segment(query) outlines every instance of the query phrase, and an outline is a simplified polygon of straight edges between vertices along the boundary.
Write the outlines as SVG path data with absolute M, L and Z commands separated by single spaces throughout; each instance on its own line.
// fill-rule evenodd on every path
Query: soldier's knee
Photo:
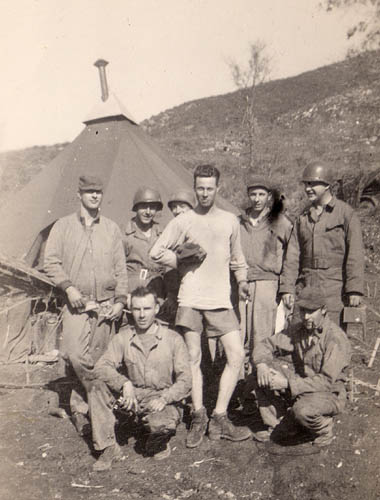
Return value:
M 196 347 L 193 347 L 188 349 L 189 354 L 190 362 L 192 366 L 199 366 L 201 362 L 202 354 L 201 349 Z
M 309 422 L 311 417 L 312 417 L 310 410 L 310 408 L 306 405 L 299 401 L 298 401 L 293 405 L 292 410 L 292 412 L 294 416 L 294 417 L 300 424 L 305 425 Z
M 245 354 L 243 346 L 239 344 L 237 344 L 233 346 L 233 348 L 229 347 L 226 351 L 227 359 L 228 364 L 232 366 L 240 369 L 241 366 L 244 361 L 245 357 Z
M 145 426 L 149 431 L 153 433 L 166 432 L 171 432 L 175 431 L 178 424 L 180 420 L 180 414 L 177 408 L 172 405 L 168 405 L 162 411 L 149 414 L 144 417 L 144 422 Z

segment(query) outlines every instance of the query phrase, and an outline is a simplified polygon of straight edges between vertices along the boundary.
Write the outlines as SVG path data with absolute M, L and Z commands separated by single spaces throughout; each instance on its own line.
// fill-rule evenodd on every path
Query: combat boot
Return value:
M 152 456 L 156 460 L 161 460 L 165 459 L 169 457 L 171 453 L 171 449 L 169 441 L 173 433 L 167 432 L 162 432 L 160 433 L 153 433 L 149 434 L 148 438 L 145 445 L 145 450 L 148 456 Z
M 229 419 L 226 413 L 220 414 L 213 412 L 210 421 L 209 426 L 209 430 L 208 435 L 211 440 L 218 440 L 222 438 L 225 439 L 237 442 L 239 441 L 243 441 L 250 438 L 252 434 L 248 427 L 244 426 L 235 426 Z
M 206 408 L 202 407 L 201 409 L 192 412 L 192 417 L 191 426 L 186 439 L 186 446 L 189 448 L 194 448 L 200 445 L 207 430 L 208 420 Z
M 79 436 L 83 437 L 88 436 L 90 435 L 92 431 L 91 429 L 91 425 L 86 415 L 78 412 L 77 412 L 72 415 L 72 421 L 77 431 Z
M 93 472 L 100 472 L 107 471 L 111 469 L 113 463 L 119 461 L 123 459 L 122 451 L 117 443 L 105 448 L 102 453 L 98 459 L 93 465 Z

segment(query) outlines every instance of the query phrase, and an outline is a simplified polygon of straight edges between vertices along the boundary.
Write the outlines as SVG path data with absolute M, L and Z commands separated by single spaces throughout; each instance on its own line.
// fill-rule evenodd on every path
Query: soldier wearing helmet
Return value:
M 325 292 L 319 287 L 304 287 L 297 298 L 297 304 L 300 310 L 301 323 L 293 324 L 285 331 L 277 334 L 258 344 L 254 351 L 254 361 L 257 372 L 248 379 L 255 391 L 260 414 L 267 429 L 254 433 L 255 440 L 264 441 L 277 438 L 280 442 L 297 432 L 296 423 L 308 431 L 313 446 L 326 447 L 333 441 L 333 417 L 343 410 L 346 398 L 345 382 L 351 355 L 350 342 L 342 329 L 328 318 Z
M 281 275 L 280 291 L 285 305 L 289 310 L 293 307 L 295 291 L 297 282 L 301 287 L 307 285 L 320 286 L 324 289 L 326 296 L 326 305 L 331 318 L 341 325 L 341 314 L 345 304 L 355 308 L 360 305 L 364 282 L 364 254 L 360 224 L 359 220 L 353 209 L 343 201 L 337 199 L 331 191 L 331 187 L 334 182 L 334 175 L 331 167 L 320 161 L 316 161 L 307 166 L 304 171 L 302 178 L 306 194 L 311 204 L 297 219 L 292 237 L 294 251 L 288 252 L 285 259 L 283 271 Z
M 168 201 L 168 207 L 171 211 L 174 216 L 175 217 L 182 213 L 194 208 L 196 204 L 195 198 L 193 192 L 189 190 L 185 189 L 181 189 L 173 193 L 172 193 Z
M 162 210 L 163 206 L 160 194 L 156 189 L 146 186 L 142 186 L 136 192 L 134 196 L 132 209 L 136 214 L 127 224 L 123 229 L 123 240 L 126 259 L 130 290 L 132 291 L 139 286 L 150 286 L 156 293 L 159 298 L 164 296 L 162 276 L 164 272 L 163 268 L 152 261 L 149 256 L 149 250 L 162 232 L 159 224 L 155 221 L 155 217 L 158 211 Z
M 292 223 L 284 213 L 283 199 L 267 177 L 255 175 L 250 175 L 246 182 L 247 190 L 250 206 L 239 216 L 241 233 L 241 239 L 243 252 L 248 265 L 248 282 L 251 301 L 240 301 L 239 305 L 241 321 L 241 333 L 248 359 L 252 354 L 252 350 L 257 343 L 272 335 L 275 331 L 279 278 L 293 227 Z
M 161 319 L 173 326 L 177 310 L 177 300 L 181 278 L 178 269 L 171 269 L 164 275 L 164 283 L 166 300 L 162 305 L 160 311 L 160 319 Z M 174 217 L 176 217 L 192 209 L 196 206 L 196 202 L 194 194 L 191 190 L 182 187 L 170 195 L 168 202 L 168 206 Z

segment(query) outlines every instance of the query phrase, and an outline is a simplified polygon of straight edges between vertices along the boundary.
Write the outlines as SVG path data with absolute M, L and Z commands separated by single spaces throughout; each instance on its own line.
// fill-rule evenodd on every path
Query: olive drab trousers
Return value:
M 248 283 L 250 296 L 251 300 L 239 302 L 241 340 L 246 353 L 246 363 L 251 359 L 254 345 L 270 336 L 274 333 L 276 324 L 277 304 L 276 300 L 278 287 L 278 280 L 256 280 Z
M 89 404 L 94 446 L 95 450 L 102 450 L 116 443 L 115 430 L 115 424 L 116 420 L 113 409 L 116 399 L 119 395 L 112 392 L 105 382 L 97 380 L 92 383 L 89 393 Z M 160 392 L 152 389 L 142 389 L 136 388 L 135 391 L 139 409 L 135 414 L 141 417 L 141 422 L 148 432 L 155 433 L 174 432 L 181 419 L 181 410 L 174 404 L 168 404 L 162 411 L 151 413 L 145 409 L 150 400 L 160 397 Z
M 71 413 L 81 413 L 86 414 L 88 410 L 87 394 L 89 389 L 89 384 L 94 378 L 94 366 L 96 362 L 105 351 L 113 335 L 114 331 L 112 323 L 103 319 L 98 317 L 97 313 L 93 312 L 79 314 L 66 305 L 63 310 L 62 319 L 62 325 L 63 329 L 60 350 L 67 363 L 74 371 L 79 381 L 78 387 L 73 387 L 70 398 L 70 405 Z

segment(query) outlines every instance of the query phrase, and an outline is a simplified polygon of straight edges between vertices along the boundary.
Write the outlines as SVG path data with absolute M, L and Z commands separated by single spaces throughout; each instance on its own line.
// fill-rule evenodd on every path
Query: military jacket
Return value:
M 287 254 L 284 261 L 283 271 L 280 280 L 280 293 L 294 293 L 296 281 L 299 277 L 305 279 L 305 285 L 320 286 L 325 290 L 327 296 L 340 292 L 345 293 L 363 294 L 364 280 L 364 253 L 360 222 L 354 211 L 348 204 L 333 197 L 327 205 L 321 215 L 317 215 L 313 205 L 304 211 L 297 219 Z
M 284 356 L 290 352 L 295 370 L 289 371 L 287 376 L 292 397 L 296 397 L 302 394 L 323 391 L 330 391 L 338 394 L 344 390 L 344 383 L 346 379 L 346 372 L 350 362 L 351 352 L 350 343 L 344 331 L 326 316 L 320 332 L 315 331 L 311 334 L 300 324 L 291 326 L 288 330 L 269 337 L 265 341 L 258 343 L 253 352 L 253 360 L 255 364 L 264 363 L 269 364 L 277 356 Z
M 241 240 L 242 248 L 248 267 L 248 281 L 261 280 L 278 280 L 282 270 L 283 262 L 291 236 L 293 225 L 291 221 L 285 216 L 280 214 L 275 220 L 271 220 L 270 215 L 262 219 L 257 226 L 253 226 L 250 222 L 248 210 L 239 216 L 241 231 Z

